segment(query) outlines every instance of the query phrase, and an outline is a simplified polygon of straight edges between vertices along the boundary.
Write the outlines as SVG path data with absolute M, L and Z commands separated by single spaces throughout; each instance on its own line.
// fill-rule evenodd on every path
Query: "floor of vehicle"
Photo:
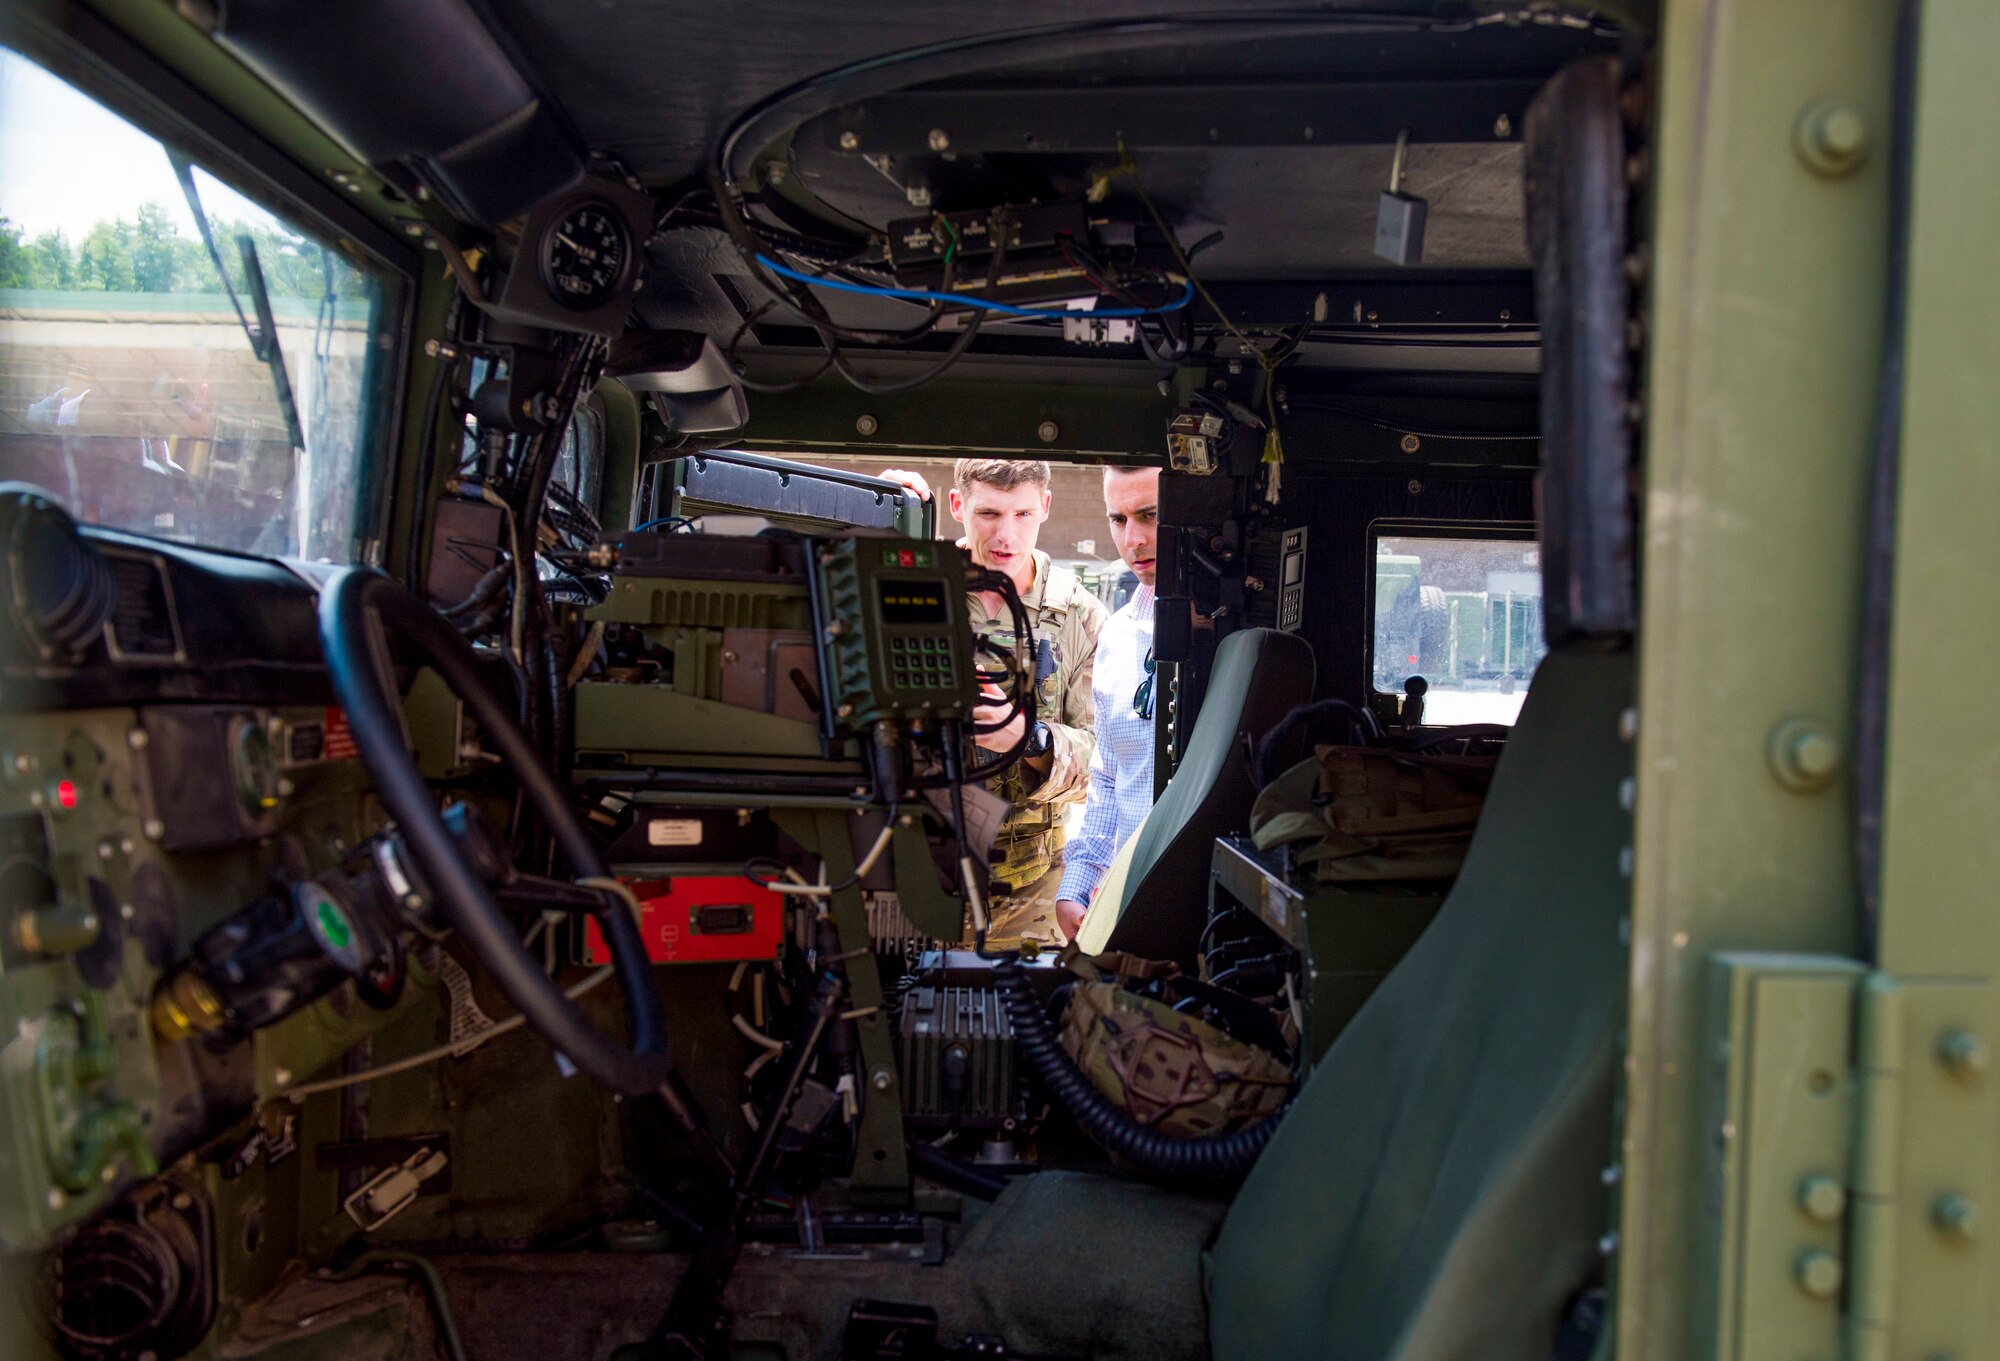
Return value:
M 858 1298 L 928 1305 L 939 1312 L 944 1338 L 955 1343 L 967 1333 L 997 1334 L 1013 1353 L 1126 1361 L 1200 1361 L 1208 1355 L 1202 1255 L 1227 1209 L 1227 1198 L 1112 1176 L 1049 1172 L 1021 1178 L 996 1202 L 953 1229 L 942 1264 L 799 1252 L 746 1250 L 724 1297 L 734 1321 L 732 1354 L 804 1361 L 835 1357 L 850 1308 Z M 583 1252 L 472 1254 L 436 1257 L 467 1356 L 483 1361 L 605 1361 L 617 1347 L 642 1340 L 664 1312 L 687 1259 L 682 1254 Z M 381 1276 L 342 1284 L 302 1276 L 246 1312 L 246 1325 L 225 1354 L 271 1361 L 430 1361 L 436 1330 L 418 1285 L 399 1289 Z

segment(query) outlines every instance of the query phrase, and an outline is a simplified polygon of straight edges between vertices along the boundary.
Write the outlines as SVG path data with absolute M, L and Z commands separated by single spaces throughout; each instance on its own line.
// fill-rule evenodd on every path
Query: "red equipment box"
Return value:
M 739 876 L 689 877 L 625 881 L 639 899 L 642 908 L 641 929 L 649 959 L 657 963 L 725 962 L 771 960 L 778 956 L 783 938 L 784 914 L 782 896 Z M 586 962 L 593 964 L 610 963 L 610 955 L 597 921 L 586 921 Z

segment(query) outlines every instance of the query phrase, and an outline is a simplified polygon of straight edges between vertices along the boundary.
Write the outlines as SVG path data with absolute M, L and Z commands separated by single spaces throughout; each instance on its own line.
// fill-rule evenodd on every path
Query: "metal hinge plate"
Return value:
M 1774 1357 L 1843 1357 L 1850 1361 L 1916 1361 L 1983 1356 L 1991 1333 L 1984 1304 L 1997 1261 L 1979 1219 L 1991 1211 L 2000 1111 L 1987 1057 L 2000 1027 L 2000 990 L 1982 981 L 1893 978 L 1839 957 L 1721 954 L 1711 956 L 1704 1135 L 1708 1150 L 1698 1311 L 1706 1356 L 1718 1361 L 1758 1361 Z

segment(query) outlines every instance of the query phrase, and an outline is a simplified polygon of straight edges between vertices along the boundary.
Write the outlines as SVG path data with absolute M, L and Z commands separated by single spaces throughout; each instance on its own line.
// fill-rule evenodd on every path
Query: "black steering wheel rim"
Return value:
M 346 568 L 331 576 L 321 591 L 318 618 L 325 663 L 364 765 L 446 921 L 464 938 L 516 1009 L 580 1070 L 628 1096 L 658 1092 L 671 1078 L 664 1003 L 635 919 L 621 908 L 599 918 L 629 1012 L 633 1041 L 628 1049 L 599 1031 L 526 950 L 484 882 L 462 861 L 427 783 L 406 746 L 385 640 L 391 632 L 430 665 L 470 710 L 553 834 L 580 879 L 609 877 L 600 855 L 556 779 L 544 768 L 510 712 L 492 695 L 479 674 L 479 661 L 467 641 L 439 614 L 384 575 L 370 569 Z

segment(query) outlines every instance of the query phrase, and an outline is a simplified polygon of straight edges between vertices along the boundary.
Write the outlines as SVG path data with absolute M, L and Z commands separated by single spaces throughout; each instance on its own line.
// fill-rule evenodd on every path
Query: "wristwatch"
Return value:
M 1031 757 L 1039 757 L 1049 753 L 1053 744 L 1053 735 L 1047 724 L 1037 719 L 1030 733 L 1024 755 Z

